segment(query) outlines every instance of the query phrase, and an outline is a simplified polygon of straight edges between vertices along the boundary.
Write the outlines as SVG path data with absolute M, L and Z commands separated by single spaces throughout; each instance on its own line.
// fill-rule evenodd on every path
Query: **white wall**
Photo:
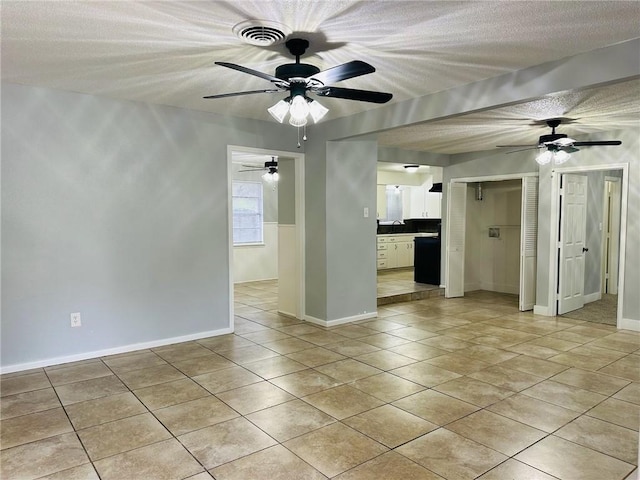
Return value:
M 483 200 L 476 200 L 476 184 L 469 184 L 467 194 L 467 220 L 465 234 L 465 242 L 468 247 L 465 253 L 465 291 L 482 290 L 514 294 L 519 294 L 520 207 L 521 203 L 521 181 L 482 182 Z M 499 228 L 499 237 L 489 237 L 489 227 Z
M 264 280 L 278 279 L 278 226 L 277 222 L 264 222 L 263 229 L 264 245 L 252 245 L 234 246 L 233 251 L 233 279 L 234 283 L 240 283 Z

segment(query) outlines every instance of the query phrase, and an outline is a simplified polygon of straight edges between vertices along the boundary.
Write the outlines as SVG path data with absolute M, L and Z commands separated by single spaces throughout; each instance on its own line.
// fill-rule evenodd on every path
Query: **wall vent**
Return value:
M 291 32 L 289 28 L 283 25 L 271 21 L 255 20 L 251 20 L 242 22 L 233 27 L 233 33 L 247 43 L 258 46 L 267 46 L 276 45 L 284 42 L 286 38 Z

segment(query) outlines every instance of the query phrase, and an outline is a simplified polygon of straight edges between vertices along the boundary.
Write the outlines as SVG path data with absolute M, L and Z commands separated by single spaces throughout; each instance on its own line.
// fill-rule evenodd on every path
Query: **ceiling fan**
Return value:
M 268 181 L 277 181 L 279 176 L 278 171 L 278 163 L 276 157 L 272 157 L 272 160 L 264 162 L 264 168 L 256 165 L 241 165 L 246 168 L 238 171 L 239 172 L 266 171 L 262 178 Z
M 546 125 L 552 129 L 551 134 L 543 135 L 539 137 L 538 144 L 532 145 L 498 145 L 497 148 L 518 148 L 518 150 L 514 150 L 506 153 L 513 153 L 525 150 L 537 148 L 542 150 L 540 154 L 536 157 L 536 161 L 540 164 L 547 164 L 553 159 L 556 164 L 564 163 L 569 158 L 572 153 L 580 150 L 575 147 L 594 146 L 610 146 L 621 145 L 622 142 L 618 140 L 604 141 L 577 141 L 569 137 L 565 134 L 556 133 L 556 129 L 561 123 L 562 119 L 550 119 L 545 121 Z
M 288 50 L 296 59 L 295 63 L 288 63 L 276 67 L 275 76 L 232 63 L 222 62 L 215 62 L 215 64 L 262 78 L 269 81 L 273 84 L 273 88 L 204 96 L 205 100 L 262 93 L 290 92 L 289 96 L 267 110 L 275 119 L 282 123 L 287 113 L 291 114 L 289 123 L 298 127 L 305 126 L 307 122 L 307 115 L 311 115 L 315 123 L 326 114 L 328 110 L 316 101 L 308 97 L 309 92 L 319 96 L 384 104 L 393 98 L 391 93 L 336 87 L 331 84 L 359 76 L 375 72 L 375 68 L 363 61 L 356 60 L 321 71 L 318 67 L 300 62 L 300 56 L 304 54 L 309 45 L 308 39 L 292 38 L 285 43 Z

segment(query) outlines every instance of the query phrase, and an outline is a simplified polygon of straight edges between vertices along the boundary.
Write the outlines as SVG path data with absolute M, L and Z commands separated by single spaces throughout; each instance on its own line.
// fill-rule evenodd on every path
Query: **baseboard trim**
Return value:
M 640 332 L 640 320 L 622 318 L 618 327 L 619 329 L 623 329 L 627 330 L 636 331 Z
M 602 296 L 600 292 L 595 292 L 595 293 L 584 295 L 584 300 L 585 304 L 600 300 L 601 300 Z
M 61 364 L 74 362 L 140 350 L 152 348 L 210 337 L 233 333 L 233 328 L 226 328 L 216 330 L 201 332 L 193 334 L 127 345 L 101 350 L 82 353 L 73 355 L 50 358 L 38 361 L 4 366 L 0 366 L 0 374 L 10 373 Z
M 345 324 L 377 317 L 377 311 L 367 313 L 333 320 L 324 320 L 320 319 L 307 315 L 305 316 L 305 320 L 311 323 L 326 327 L 330 327 Z
M 551 311 L 551 307 L 547 306 L 538 305 L 534 305 L 533 311 L 534 315 L 548 316 L 552 316 Z

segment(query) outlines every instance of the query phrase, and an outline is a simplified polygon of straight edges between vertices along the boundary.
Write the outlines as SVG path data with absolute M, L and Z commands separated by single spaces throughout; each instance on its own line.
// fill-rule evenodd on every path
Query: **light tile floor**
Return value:
M 636 478 L 640 405 L 640 334 L 608 326 L 517 312 L 517 297 L 480 291 L 460 299 L 434 298 L 379 307 L 377 319 L 326 329 L 274 314 L 277 282 L 261 282 L 236 287 L 236 334 L 6 375 L 1 377 L 1 479 L 203 480 L 355 479 L 456 479 L 619 480 Z

